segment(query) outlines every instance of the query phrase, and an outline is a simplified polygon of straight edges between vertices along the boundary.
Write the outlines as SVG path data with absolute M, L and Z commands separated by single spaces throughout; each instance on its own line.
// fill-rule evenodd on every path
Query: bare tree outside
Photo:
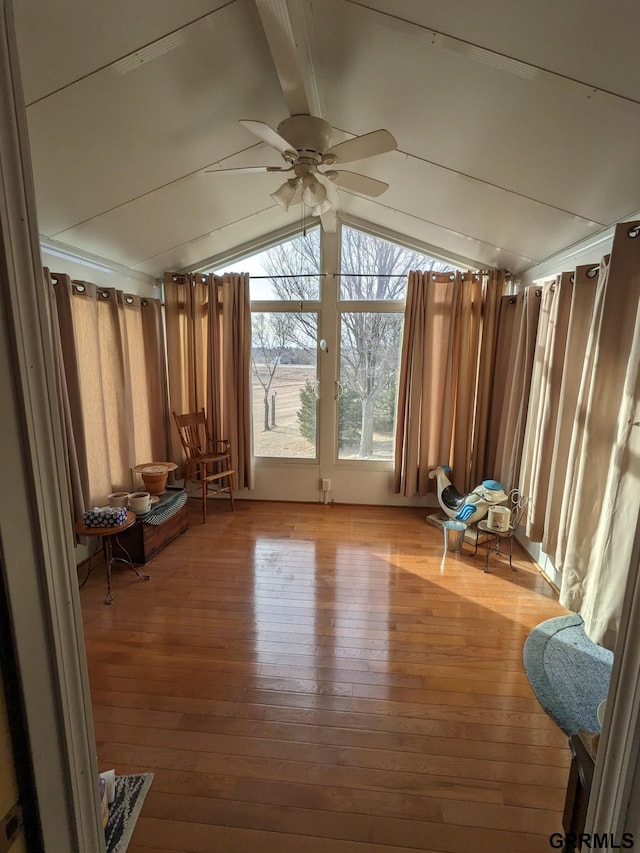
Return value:
M 320 228 L 315 228 L 302 236 L 277 245 L 266 251 L 261 259 L 264 270 L 270 276 L 273 287 L 279 299 L 307 302 L 320 299 L 319 275 L 320 271 Z
M 254 408 L 254 441 L 257 455 L 314 458 L 316 449 L 315 430 L 315 409 L 313 430 L 304 435 L 299 432 L 297 416 L 300 404 L 300 390 L 307 381 L 315 388 L 316 368 L 317 315 L 313 313 L 287 312 L 253 312 L 252 317 L 252 361 Z
M 343 313 L 341 319 L 341 354 L 340 375 L 343 391 L 355 394 L 360 401 L 361 417 L 357 453 L 344 441 L 340 442 L 340 457 L 355 455 L 363 459 L 375 457 L 374 436 L 376 424 L 376 406 L 384 394 L 391 409 L 395 409 L 398 367 L 401 342 L 403 314 L 363 311 Z M 413 269 L 451 270 L 449 265 L 402 246 L 348 227 L 342 227 L 340 298 L 346 300 L 398 302 L 405 299 L 408 273 Z M 341 420 L 348 410 L 341 400 L 340 415 Z M 385 447 L 384 456 L 391 457 L 390 448 Z M 393 438 L 393 423 L 386 430 Z
M 252 318 L 252 356 L 251 361 L 253 373 L 263 390 L 264 417 L 263 422 L 264 431 L 270 431 L 269 406 L 269 394 L 281 359 L 293 340 L 293 329 L 294 321 L 291 315 L 280 313 L 253 313 Z

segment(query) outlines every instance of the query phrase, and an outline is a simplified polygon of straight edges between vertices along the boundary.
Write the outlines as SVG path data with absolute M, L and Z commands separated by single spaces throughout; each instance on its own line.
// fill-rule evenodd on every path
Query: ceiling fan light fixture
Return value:
M 270 194 L 272 199 L 282 207 L 287 212 L 296 192 L 299 182 L 299 178 L 290 178 L 275 191 L 274 193 Z
M 313 175 L 309 175 L 304 178 L 303 183 L 302 200 L 309 207 L 314 208 L 323 204 L 327 199 L 327 190 Z
M 325 213 L 332 209 L 332 204 L 327 197 L 323 202 L 316 206 L 311 209 L 311 213 L 315 216 L 320 216 Z

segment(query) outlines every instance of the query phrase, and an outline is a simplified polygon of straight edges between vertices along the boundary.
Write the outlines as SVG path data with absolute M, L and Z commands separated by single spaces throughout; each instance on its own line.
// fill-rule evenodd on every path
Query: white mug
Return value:
M 146 491 L 142 491 L 131 493 L 128 498 L 128 508 L 135 513 L 142 513 L 147 511 L 150 507 L 150 493 Z
M 114 507 L 126 507 L 130 496 L 128 492 L 116 492 L 108 495 L 109 506 Z

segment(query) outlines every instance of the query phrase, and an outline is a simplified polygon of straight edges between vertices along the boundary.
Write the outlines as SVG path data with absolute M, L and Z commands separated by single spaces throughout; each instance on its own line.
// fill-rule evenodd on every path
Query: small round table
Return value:
M 512 543 L 515 530 L 511 525 L 505 532 L 489 526 L 487 520 L 482 520 L 477 523 L 477 530 L 478 534 L 486 534 L 489 538 L 485 542 L 479 543 L 476 537 L 476 546 L 474 552 L 475 557 L 478 546 L 486 549 L 484 572 L 488 572 L 488 563 L 490 554 L 495 553 L 499 556 L 508 556 L 501 551 L 501 541 L 508 538 L 509 548 L 508 555 L 509 561 L 509 565 L 512 571 L 517 571 L 517 567 L 513 566 L 512 559 Z
M 134 525 L 137 519 L 133 512 L 127 510 L 127 516 L 125 522 L 118 526 L 105 528 L 95 528 L 87 527 L 81 519 L 75 523 L 75 530 L 78 535 L 90 537 L 98 537 L 102 539 L 107 570 L 107 595 L 105 599 L 105 604 L 110 605 L 113 601 L 111 586 L 112 564 L 117 561 L 123 562 L 132 569 L 140 580 L 149 580 L 151 575 L 141 574 L 131 561 L 120 557 L 114 557 L 112 550 L 112 537 Z M 89 567 L 86 576 L 80 585 L 80 589 L 84 587 L 92 571 L 91 561 L 94 555 L 89 558 Z

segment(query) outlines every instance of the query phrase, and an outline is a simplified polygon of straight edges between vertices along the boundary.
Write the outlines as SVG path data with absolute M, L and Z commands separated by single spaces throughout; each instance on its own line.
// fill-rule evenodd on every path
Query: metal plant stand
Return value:
M 131 560 L 119 556 L 113 557 L 112 537 L 132 526 L 136 520 L 136 516 L 132 511 L 127 511 L 127 517 L 125 522 L 117 527 L 101 528 L 88 528 L 81 520 L 76 522 L 75 529 L 78 535 L 90 537 L 98 537 L 102 539 L 104 554 L 107 570 L 107 594 L 105 600 L 105 605 L 110 605 L 114 601 L 111 586 L 112 567 L 114 562 L 121 562 L 128 566 L 137 576 L 141 580 L 150 580 L 150 575 L 140 573 Z M 83 588 L 92 572 L 92 561 L 95 554 L 90 557 L 88 570 L 84 579 L 79 588 Z

